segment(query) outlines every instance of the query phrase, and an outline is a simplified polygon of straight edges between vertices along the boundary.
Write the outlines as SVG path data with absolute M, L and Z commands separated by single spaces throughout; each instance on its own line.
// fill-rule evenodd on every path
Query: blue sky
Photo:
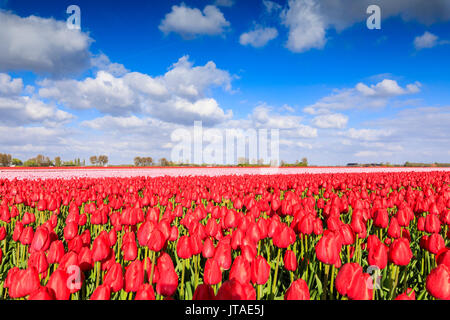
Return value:
M 444 0 L 422 1 L 293 0 L 283 1 L 252 0 L 168 1 L 46 1 L 2 0 L 0 4 L 0 82 L 0 112 L 0 150 L 25 160 L 39 153 L 68 160 L 76 157 L 88 159 L 93 154 L 107 154 L 113 164 L 132 163 L 134 156 L 171 157 L 177 145 L 176 132 L 192 132 L 194 121 L 202 121 L 205 128 L 216 129 L 205 134 L 206 140 L 223 135 L 226 130 L 278 129 L 280 133 L 279 150 L 280 158 L 291 162 L 306 156 L 311 164 L 322 165 L 345 164 L 349 162 L 380 162 L 403 163 L 407 161 L 450 162 L 450 81 L 449 73 L 450 27 L 450 3 Z M 69 30 L 66 25 L 67 6 L 77 4 L 81 11 L 81 31 Z M 376 3 L 381 9 L 381 30 L 368 30 L 366 7 Z

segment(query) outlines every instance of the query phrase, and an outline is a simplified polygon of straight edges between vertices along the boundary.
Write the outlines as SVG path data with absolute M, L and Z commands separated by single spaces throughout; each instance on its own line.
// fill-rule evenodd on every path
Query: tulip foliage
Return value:
M 61 300 L 161 300 L 165 299 L 226 300 L 284 299 L 289 300 L 387 300 L 413 300 L 450 299 L 450 172 L 429 172 L 220 176 L 178 177 L 86 178 L 32 180 L 0 180 L 0 299 Z

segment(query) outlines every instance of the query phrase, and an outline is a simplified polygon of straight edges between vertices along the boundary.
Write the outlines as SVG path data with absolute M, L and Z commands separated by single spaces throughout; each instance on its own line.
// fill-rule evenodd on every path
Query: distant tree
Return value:
M 169 165 L 169 161 L 165 158 L 162 158 L 159 160 L 160 166 L 167 166 Z
M 308 166 L 308 161 L 306 157 L 305 157 L 303 158 L 302 158 L 301 162 L 303 166 Z
M 31 158 L 24 162 L 24 166 L 27 167 L 37 167 L 39 166 L 38 163 L 37 163 L 35 158 Z
M 12 159 L 12 165 L 16 166 L 20 166 L 24 164 L 23 163 L 20 159 L 13 158 L 15 159 Z
M 91 156 L 90 159 L 91 164 L 93 165 L 97 165 L 98 161 L 97 156 Z
M 146 157 L 142 158 L 143 162 L 143 166 L 149 166 L 153 165 L 153 158 L 151 157 Z
M 142 166 L 142 158 L 140 157 L 136 157 L 135 156 L 134 161 L 135 166 Z
M 12 156 L 9 154 L 0 154 L 0 165 L 4 167 L 9 167 L 11 164 L 12 160 Z
M 61 167 L 62 162 L 60 157 L 58 156 L 56 156 L 54 162 L 56 167 Z
M 47 167 L 53 165 L 52 161 L 49 158 L 49 157 L 39 154 L 34 159 L 37 164 L 37 166 L 42 167 Z
M 105 166 L 108 162 L 108 157 L 105 155 L 100 155 L 98 158 L 98 162 L 101 166 Z

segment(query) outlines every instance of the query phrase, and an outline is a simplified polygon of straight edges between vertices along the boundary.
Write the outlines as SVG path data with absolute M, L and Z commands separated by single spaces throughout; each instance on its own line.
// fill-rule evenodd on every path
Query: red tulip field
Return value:
M 249 175 L 130 177 L 74 177 L 67 179 L 0 178 L 0 299 L 37 300 L 367 300 L 450 300 L 450 171 L 428 171 L 418 172 L 381 172 Z

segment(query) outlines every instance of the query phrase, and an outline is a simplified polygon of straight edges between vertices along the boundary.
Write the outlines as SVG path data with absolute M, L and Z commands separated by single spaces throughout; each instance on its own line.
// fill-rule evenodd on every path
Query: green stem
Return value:
M 327 296 L 328 279 L 329 271 L 330 266 L 327 264 L 325 264 L 324 268 L 325 270 L 324 275 L 324 279 L 322 285 L 323 291 L 322 300 L 326 300 Z
M 184 300 L 184 283 L 185 269 L 186 259 L 183 259 L 182 264 L 182 272 L 181 281 L 180 294 L 180 299 L 183 300 Z
M 277 260 L 276 265 L 274 277 L 272 284 L 271 294 L 273 295 L 274 298 L 275 292 L 277 281 L 277 277 L 278 273 L 279 263 L 281 252 L 281 248 L 278 248 Z

